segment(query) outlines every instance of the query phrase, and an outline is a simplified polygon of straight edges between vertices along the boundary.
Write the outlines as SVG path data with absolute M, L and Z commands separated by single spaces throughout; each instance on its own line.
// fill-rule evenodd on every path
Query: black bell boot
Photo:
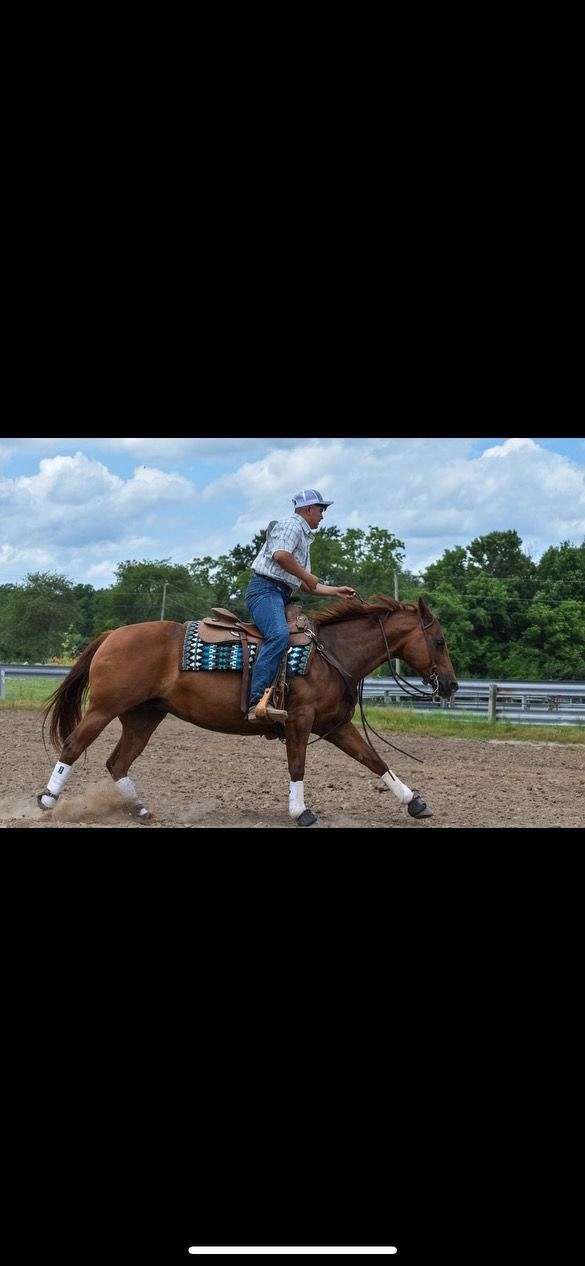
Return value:
M 414 818 L 424 818 L 433 817 L 432 813 L 418 791 L 413 788 L 413 798 L 407 807 L 407 811 L 410 816 Z
M 310 810 L 305 808 L 302 814 L 297 818 L 296 823 L 298 827 L 309 827 L 317 821 L 317 816 Z

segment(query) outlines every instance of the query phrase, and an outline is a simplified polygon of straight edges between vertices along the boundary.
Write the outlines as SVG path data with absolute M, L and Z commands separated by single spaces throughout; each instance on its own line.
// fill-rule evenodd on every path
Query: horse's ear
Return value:
M 423 597 L 418 597 L 418 606 L 422 617 L 427 620 L 433 619 L 433 615 L 426 601 Z

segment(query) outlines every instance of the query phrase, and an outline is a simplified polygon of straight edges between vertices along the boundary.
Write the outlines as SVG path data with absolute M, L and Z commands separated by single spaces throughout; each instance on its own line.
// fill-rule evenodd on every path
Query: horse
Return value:
M 234 671 L 181 672 L 181 654 L 187 625 L 170 620 L 161 620 L 123 626 L 101 633 L 83 650 L 67 676 L 49 699 L 43 715 L 43 728 L 51 715 L 50 738 L 60 757 L 46 788 L 36 799 L 43 810 L 53 809 L 77 759 L 116 716 L 122 722 L 122 735 L 105 764 L 130 812 L 143 821 L 152 817 L 128 775 L 130 769 L 167 713 L 205 729 L 249 736 L 280 737 L 269 722 L 249 722 L 241 707 L 241 673 Z M 339 599 L 312 613 L 309 625 L 315 645 L 304 676 L 290 677 L 288 683 L 284 736 L 290 780 L 288 813 L 300 826 L 311 826 L 317 819 L 304 802 L 304 778 L 307 746 L 312 733 L 327 741 L 380 777 L 412 817 L 432 816 L 420 793 L 403 784 L 351 722 L 363 678 L 392 656 L 406 661 L 433 690 L 433 695 L 448 699 L 458 688 L 441 625 L 422 597 L 416 603 L 400 602 L 383 594 L 376 594 L 366 601 L 358 596 Z M 90 704 L 82 716 L 83 699 L 89 688 Z

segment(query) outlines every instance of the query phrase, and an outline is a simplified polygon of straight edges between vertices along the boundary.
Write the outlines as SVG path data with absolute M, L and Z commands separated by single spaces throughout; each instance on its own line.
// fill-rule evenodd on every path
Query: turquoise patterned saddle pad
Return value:
M 242 646 L 240 640 L 233 643 L 205 643 L 198 637 L 198 621 L 192 620 L 187 623 L 181 661 L 181 671 L 229 671 L 242 672 L 243 666 Z M 305 675 L 313 643 L 302 646 L 294 646 L 289 649 L 287 663 L 287 676 Z M 258 645 L 249 642 L 249 656 L 250 670 L 253 666 Z

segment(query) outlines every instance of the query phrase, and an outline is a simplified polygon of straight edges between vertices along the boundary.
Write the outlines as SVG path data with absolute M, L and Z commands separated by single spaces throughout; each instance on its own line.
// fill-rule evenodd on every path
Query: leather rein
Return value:
M 386 745 L 410 757 L 420 763 L 424 763 L 422 759 L 400 748 L 383 738 L 366 720 L 363 707 L 363 691 L 365 678 L 360 678 L 356 685 L 351 677 L 331 652 L 327 650 L 312 631 L 307 629 L 317 649 L 324 659 L 340 673 L 350 696 L 353 708 L 359 703 L 362 725 L 366 741 L 372 750 L 378 755 L 368 735 L 368 729 Z M 408 682 L 392 668 L 391 657 L 383 621 L 381 616 L 377 615 L 386 650 L 388 666 L 398 686 L 413 699 L 419 696 L 431 700 L 437 697 L 439 689 L 438 675 L 427 632 L 434 622 L 434 618 L 425 625 L 419 611 L 419 621 L 429 655 L 429 668 L 422 680 L 429 683 L 433 689 L 431 694 Z M 327 733 L 311 740 L 308 746 L 327 737 L 347 721 L 346 716 Z M 365 600 L 355 591 L 359 600 L 366 606 Z M 386 618 L 391 618 L 392 612 Z

